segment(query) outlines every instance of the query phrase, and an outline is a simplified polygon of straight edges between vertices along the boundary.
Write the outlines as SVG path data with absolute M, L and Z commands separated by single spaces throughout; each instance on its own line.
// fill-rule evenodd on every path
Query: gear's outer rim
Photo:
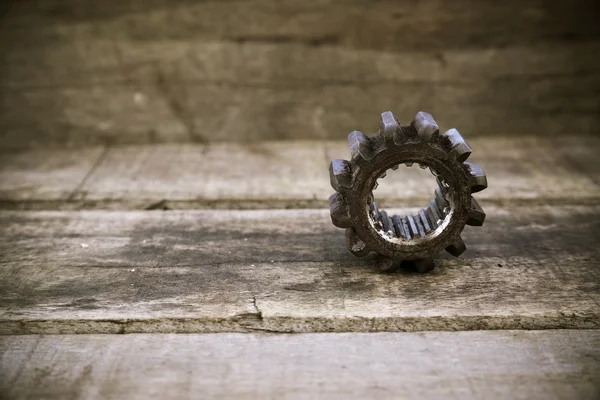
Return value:
M 333 163 L 341 160 L 333 160 L 330 169 L 332 185 L 336 191 L 330 199 L 332 220 L 336 226 L 346 229 L 349 250 L 357 256 L 363 256 L 372 251 L 384 256 L 398 260 L 416 260 L 430 257 L 445 249 L 457 257 L 465 248 L 460 235 L 466 225 L 483 225 L 483 218 L 476 224 L 470 221 L 474 214 L 473 207 L 472 190 L 482 190 L 482 180 L 488 185 L 484 174 L 476 183 L 466 160 L 472 151 L 455 128 L 440 136 L 438 126 L 430 115 L 420 112 L 409 126 L 400 126 L 390 112 L 382 113 L 382 129 L 370 137 L 356 131 L 349 135 L 352 157 L 351 161 L 343 161 L 346 170 L 338 177 L 334 177 Z M 410 162 L 428 166 L 452 188 L 450 201 L 451 209 L 444 227 L 439 229 L 433 234 L 412 242 L 392 241 L 385 238 L 374 228 L 367 205 L 377 179 L 389 169 L 395 166 Z M 432 129 L 419 130 L 419 122 L 422 122 L 423 114 Z M 389 129 L 390 115 L 396 123 Z M 486 216 L 476 202 L 479 212 Z M 462 151 L 457 150 L 458 145 Z

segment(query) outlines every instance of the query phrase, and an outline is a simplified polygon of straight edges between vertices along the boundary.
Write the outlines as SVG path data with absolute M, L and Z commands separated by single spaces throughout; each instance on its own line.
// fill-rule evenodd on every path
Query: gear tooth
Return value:
M 460 162 L 466 161 L 472 152 L 471 148 L 459 132 L 459 131 L 453 128 L 444 133 L 442 136 L 442 144 L 449 152 L 452 155 Z
M 406 240 L 411 240 L 413 236 L 412 237 L 411 231 L 409 227 L 409 223 L 407 218 L 402 218 L 401 221 Z
M 485 220 L 486 215 L 482 208 L 476 200 L 475 198 L 471 197 L 471 206 L 469 214 L 469 218 L 466 223 L 467 225 L 474 226 L 482 226 Z
M 346 229 L 346 233 L 347 247 L 349 251 L 358 257 L 362 257 L 368 255 L 370 251 L 367 247 L 365 243 L 357 236 L 355 230 L 350 227 Z
M 390 218 L 385 210 L 380 210 L 381 221 L 383 225 L 383 228 L 384 232 L 394 232 L 394 228 L 393 228 L 391 219 Z
M 374 221 L 380 221 L 380 212 L 377 206 L 375 201 L 372 201 L 371 203 L 371 207 L 373 215 L 373 217 L 372 215 Z
M 336 227 L 343 228 L 347 228 L 351 226 L 351 224 L 348 207 L 345 203 L 342 195 L 338 193 L 335 193 L 329 197 L 330 214 L 332 222 Z
M 441 187 L 439 187 L 435 189 L 435 201 L 441 214 L 443 214 L 445 209 L 448 205 L 448 204 L 440 188 Z
M 392 217 L 392 221 L 396 237 L 401 238 L 405 236 L 403 230 L 403 228 L 400 217 L 397 215 L 393 215 Z
M 423 225 L 419 214 L 413 216 L 413 218 L 415 225 L 417 229 L 418 235 L 422 237 L 423 239 L 426 235 L 425 230 Z
M 386 111 L 381 114 L 380 123 L 380 132 L 387 142 L 393 142 L 395 136 L 400 132 L 401 134 L 401 128 L 397 120 L 394 115 L 391 111 Z
M 419 110 L 412 122 L 412 126 L 416 131 L 422 141 L 431 141 L 436 139 L 439 135 L 439 126 L 433 118 L 431 114 Z
M 440 214 L 439 209 L 435 200 L 430 200 L 430 202 L 428 210 L 428 216 L 432 225 L 434 229 L 438 227 L 442 219 Z
M 465 162 L 464 164 L 470 176 L 471 182 L 471 193 L 475 193 L 483 190 L 487 188 L 487 178 L 485 173 L 482 168 L 478 165 L 474 163 L 470 162 Z
M 448 192 L 448 187 L 445 186 L 440 176 L 436 176 L 436 181 L 438 185 L 439 188 L 444 195 Z
M 419 217 L 424 228 L 425 232 L 430 232 L 433 230 L 429 221 L 426 214 L 426 210 L 425 209 L 421 209 L 419 212 Z
M 373 150 L 371 142 L 369 138 L 363 133 L 359 131 L 352 131 L 348 136 L 348 141 L 350 149 L 351 156 L 353 161 L 360 161 L 360 159 L 367 161 L 374 157 Z
M 462 238 L 459 237 L 455 243 L 447 247 L 446 246 L 446 251 L 450 254 L 456 257 L 460 256 L 465 250 L 466 252 L 466 246 L 462 239 Z
M 413 215 L 409 214 L 408 216 L 407 214 L 407 219 L 410 230 L 413 237 L 420 235 L 419 231 L 417 227 L 416 222 Z
M 343 188 L 350 188 L 352 185 L 352 165 L 349 161 L 340 159 L 334 159 L 330 164 L 330 181 L 331 185 L 336 191 L 340 191 Z

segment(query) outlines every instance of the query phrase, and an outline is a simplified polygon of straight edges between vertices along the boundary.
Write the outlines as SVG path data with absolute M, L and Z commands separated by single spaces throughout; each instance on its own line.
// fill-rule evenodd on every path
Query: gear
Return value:
M 336 192 L 329 198 L 331 218 L 335 226 L 346 230 L 347 246 L 350 252 L 360 257 L 374 251 L 382 256 L 381 269 L 388 271 L 398 270 L 401 262 L 411 260 L 421 273 L 433 269 L 433 256 L 444 250 L 457 257 L 465 251 L 466 247 L 460 236 L 465 225 L 481 226 L 485 219 L 485 213 L 471 194 L 487 188 L 487 177 L 478 165 L 466 161 L 472 152 L 471 148 L 456 129 L 451 129 L 440 135 L 439 127 L 431 115 L 425 112 L 418 112 L 409 126 L 401 126 L 392 113 L 388 111 L 381 114 L 380 128 L 378 132 L 369 137 L 359 131 L 354 131 L 348 135 L 351 160 L 333 160 L 330 165 L 330 182 Z M 409 166 L 416 164 L 423 168 L 429 168 L 436 177 L 438 185 L 428 206 L 417 213 L 404 216 L 390 214 L 377 208 L 372 192 L 377 186 L 377 179 L 385 177 L 387 169 L 396 169 L 402 164 Z

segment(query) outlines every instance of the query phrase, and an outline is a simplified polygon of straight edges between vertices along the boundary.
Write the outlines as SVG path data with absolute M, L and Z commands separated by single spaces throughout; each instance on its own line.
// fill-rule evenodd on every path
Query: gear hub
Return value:
M 413 262 L 419 271 L 426 272 L 433 269 L 433 256 L 444 250 L 457 257 L 465 251 L 466 247 L 460 235 L 465 225 L 482 226 L 486 215 L 471 194 L 487 188 L 487 177 L 478 165 L 466 161 L 472 150 L 456 129 L 451 129 L 441 134 L 437 124 L 431 115 L 425 112 L 418 112 L 409 126 L 402 126 L 390 111 L 381 114 L 380 127 L 378 132 L 369 137 L 359 131 L 354 131 L 348 135 L 351 160 L 333 160 L 330 165 L 330 182 L 336 192 L 329 198 L 331 218 L 334 226 L 346 229 L 347 247 L 356 256 L 365 256 L 372 251 L 381 255 L 381 268 L 386 271 L 396 271 L 404 260 Z M 429 204 L 415 213 L 407 215 L 390 215 L 384 210 L 378 209 L 373 194 L 378 179 L 385 177 L 388 169 L 396 169 L 402 164 L 409 166 L 416 164 L 423 168 L 429 168 L 436 177 L 438 185 Z

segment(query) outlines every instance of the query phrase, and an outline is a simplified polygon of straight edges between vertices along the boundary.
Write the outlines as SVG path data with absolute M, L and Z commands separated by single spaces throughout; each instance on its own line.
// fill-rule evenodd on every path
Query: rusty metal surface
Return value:
M 410 261 L 419 272 L 427 272 L 434 268 L 433 257 L 444 250 L 457 257 L 465 251 L 466 247 L 460 235 L 466 225 L 481 226 L 485 219 L 485 213 L 471 194 L 487 188 L 487 177 L 478 165 L 466 161 L 472 152 L 471 148 L 456 129 L 450 129 L 441 135 L 438 125 L 430 114 L 419 111 L 409 126 L 402 126 L 390 111 L 381 114 L 379 131 L 369 137 L 357 130 L 348 135 L 351 156 L 350 160 L 333 160 L 330 165 L 330 182 L 336 192 L 329 199 L 332 223 L 337 227 L 346 229 L 347 249 L 359 257 L 375 252 L 381 255 L 381 270 L 394 271 L 400 268 L 401 263 Z M 417 165 L 423 168 L 429 168 L 436 177 L 438 185 L 429 204 L 416 213 L 405 215 L 390 215 L 384 210 L 378 209 L 373 194 L 378 179 L 384 178 L 388 169 L 394 169 L 403 164 L 408 166 Z

